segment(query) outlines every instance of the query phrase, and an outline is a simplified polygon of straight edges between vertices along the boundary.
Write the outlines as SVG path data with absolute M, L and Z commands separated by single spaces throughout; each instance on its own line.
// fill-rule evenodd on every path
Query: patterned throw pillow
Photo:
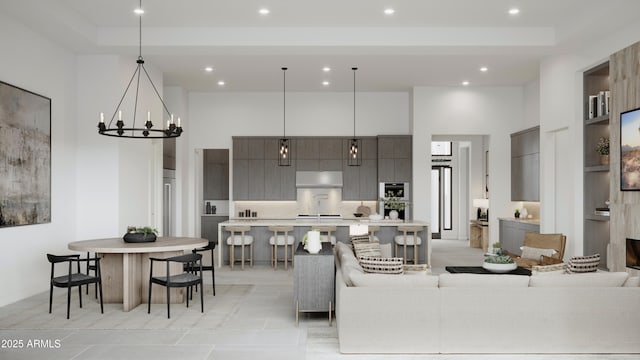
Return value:
M 551 265 L 535 265 L 531 267 L 532 275 L 545 275 L 558 274 L 562 274 L 566 273 L 567 264 L 563 263 L 559 263 Z
M 361 266 L 365 272 L 370 273 L 393 274 L 403 274 L 403 258 L 393 258 L 371 257 L 359 257 L 359 261 Z
M 534 247 L 522 246 L 521 249 L 522 251 L 521 258 L 526 259 L 530 259 L 540 261 L 542 255 L 551 257 L 550 256 L 554 255 L 557 251 L 553 249 L 536 248 Z
M 598 254 L 588 256 L 579 256 L 573 257 L 569 260 L 567 270 L 568 273 L 579 273 L 596 272 L 599 265 L 600 259 L 600 255 Z
M 357 258 L 364 257 L 382 257 L 382 254 L 379 242 L 373 242 L 365 241 L 367 242 L 358 241 L 352 243 L 355 255 Z

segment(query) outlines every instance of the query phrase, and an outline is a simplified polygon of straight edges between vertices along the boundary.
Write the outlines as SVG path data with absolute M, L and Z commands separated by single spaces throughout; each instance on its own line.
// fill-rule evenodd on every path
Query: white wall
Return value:
M 414 197 L 414 216 L 415 220 L 430 221 L 430 171 L 431 167 L 430 142 L 433 135 L 489 135 L 489 172 L 490 222 L 490 243 L 498 240 L 498 217 L 512 217 L 510 203 L 510 134 L 525 128 L 524 113 L 524 91 L 522 87 L 477 87 L 461 88 L 439 87 L 414 87 L 413 110 L 414 114 L 413 123 L 414 146 L 413 151 Z
M 0 58 L 0 80 L 42 95 L 51 98 L 52 123 L 51 142 L 51 203 L 52 207 L 51 223 L 7 228 L 0 229 L 0 243 L 3 247 L 0 257 L 0 274 L 2 274 L 2 291 L 0 291 L 0 306 L 25 298 L 48 289 L 49 265 L 46 259 L 46 253 L 66 253 L 66 243 L 74 237 L 76 220 L 75 215 L 74 190 L 77 184 L 74 176 L 75 168 L 75 129 L 70 119 L 74 118 L 76 89 L 75 78 L 75 59 L 73 55 L 35 34 L 21 24 L 0 13 L 0 42 L 3 48 Z
M 583 162 L 582 77 L 585 70 L 608 60 L 609 55 L 640 40 L 640 21 L 610 34 L 606 34 L 581 48 L 545 59 L 540 66 L 540 78 L 541 174 L 540 180 L 541 202 L 541 232 L 561 232 L 567 235 L 566 257 L 582 254 L 583 222 L 582 218 L 583 200 Z

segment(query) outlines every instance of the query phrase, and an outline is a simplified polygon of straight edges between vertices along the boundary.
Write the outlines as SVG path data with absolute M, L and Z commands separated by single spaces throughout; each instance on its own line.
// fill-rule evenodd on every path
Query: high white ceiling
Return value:
M 570 47 L 587 45 L 590 37 L 605 29 L 612 31 L 635 21 L 640 10 L 639 0 L 324 0 L 143 0 L 145 12 L 142 18 L 142 53 L 148 65 L 163 71 L 165 85 L 181 86 L 191 91 L 277 91 L 282 89 L 282 67 L 287 65 L 287 91 L 353 91 L 352 67 L 357 66 L 357 87 L 359 91 L 408 91 L 415 86 L 459 86 L 464 79 L 472 86 L 521 85 L 537 78 L 540 59 Z M 85 54 L 120 54 L 132 56 L 132 71 L 139 51 L 138 18 L 133 12 L 140 0 L 0 0 L 0 10 L 73 51 Z M 513 17 L 507 13 L 511 7 L 518 7 L 521 13 Z M 390 17 L 382 12 L 387 6 L 396 10 Z M 271 11 L 269 15 L 259 15 L 258 10 L 264 7 Z M 215 70 L 209 74 L 204 71 L 205 66 L 212 66 Z M 333 68 L 328 74 L 321 71 L 324 65 Z M 490 69 L 484 73 L 478 71 L 482 65 Z M 227 82 L 223 87 L 217 85 L 218 79 Z M 322 86 L 323 79 L 331 82 L 329 86 Z

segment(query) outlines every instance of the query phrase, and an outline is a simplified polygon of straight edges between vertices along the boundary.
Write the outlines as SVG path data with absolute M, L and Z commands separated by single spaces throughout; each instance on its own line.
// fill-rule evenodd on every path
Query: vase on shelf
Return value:
M 600 155 L 600 164 L 603 165 L 608 165 L 609 163 L 609 155 Z
M 393 210 L 389 211 L 389 218 L 392 220 L 397 220 L 399 216 L 399 214 L 397 210 Z
M 322 245 L 320 239 L 320 233 L 321 232 L 312 230 L 307 233 L 307 239 L 306 243 L 304 247 L 310 254 L 318 254 L 322 248 Z

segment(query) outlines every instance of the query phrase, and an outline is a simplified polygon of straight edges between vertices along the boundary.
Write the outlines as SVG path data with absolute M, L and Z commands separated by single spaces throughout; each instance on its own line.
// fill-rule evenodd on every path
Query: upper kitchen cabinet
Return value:
M 337 137 L 295 137 L 296 143 L 295 147 L 296 153 L 295 158 L 297 159 L 296 168 L 299 171 L 342 171 L 342 160 L 343 156 L 341 152 L 342 146 L 342 139 Z
M 377 139 L 378 182 L 412 182 L 412 137 L 409 135 L 380 135 Z
M 229 149 L 205 149 L 203 152 L 203 196 L 205 200 L 229 200 Z
M 362 162 L 361 166 L 348 166 L 346 159 L 342 160 L 343 182 L 343 200 L 376 200 L 378 196 L 377 189 L 377 138 L 373 137 L 363 137 L 361 141 L 361 146 Z M 342 139 L 342 153 L 348 154 L 349 139 Z
M 292 160 L 291 166 L 278 166 L 278 137 L 233 137 L 233 147 L 234 151 L 233 158 L 233 200 L 296 200 L 295 180 L 296 160 Z M 292 149 L 296 149 L 296 140 L 292 138 L 291 143 Z M 296 151 L 291 155 L 296 159 Z
M 511 134 L 511 201 L 526 201 L 539 202 L 539 170 L 540 166 L 539 149 L 539 141 L 540 137 L 539 126 Z

